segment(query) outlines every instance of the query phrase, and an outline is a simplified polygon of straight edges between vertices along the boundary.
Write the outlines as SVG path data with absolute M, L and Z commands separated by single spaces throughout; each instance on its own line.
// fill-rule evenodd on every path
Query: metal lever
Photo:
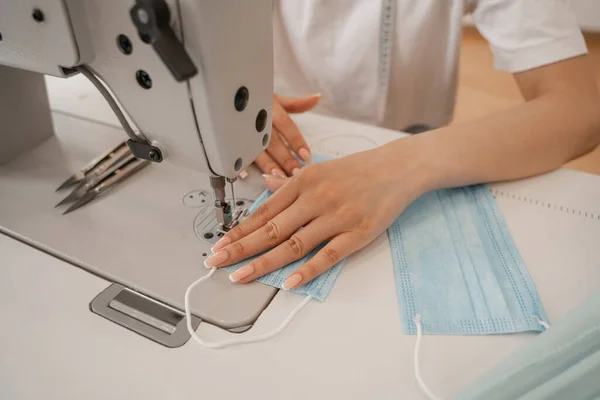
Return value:
M 151 44 L 154 49 L 178 82 L 182 82 L 191 78 L 197 74 L 197 69 L 187 53 L 183 44 L 179 41 L 170 25 L 171 15 L 169 7 L 164 0 L 136 0 L 134 7 L 130 10 L 130 14 L 140 36 L 144 42 Z
M 185 314 L 182 312 L 114 282 L 93 300 L 90 305 L 91 311 L 122 326 L 169 348 L 180 347 L 188 341 L 190 336 L 186 326 Z M 201 321 L 198 317 L 192 316 L 192 328 L 196 330 Z

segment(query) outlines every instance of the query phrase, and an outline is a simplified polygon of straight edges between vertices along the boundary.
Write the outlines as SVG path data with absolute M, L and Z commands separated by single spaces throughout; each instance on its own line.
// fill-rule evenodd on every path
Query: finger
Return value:
M 356 238 L 353 233 L 344 233 L 333 239 L 327 244 L 312 258 L 299 268 L 291 275 L 287 278 L 283 285 L 284 290 L 291 289 L 302 285 L 310 281 L 328 270 L 344 258 L 361 248 L 361 244 Z
M 230 281 L 245 283 L 250 282 L 262 276 L 285 266 L 303 257 L 321 243 L 335 234 L 335 226 L 324 219 L 316 219 L 311 222 L 304 228 L 294 234 L 269 252 L 259 257 L 236 271 L 230 275 Z
M 277 163 L 268 153 L 264 152 L 259 155 L 255 161 L 255 163 L 260 170 L 264 173 L 281 177 L 286 177 L 287 175 L 283 171 Z
M 270 191 L 274 193 L 278 190 L 290 180 L 290 178 L 282 178 L 277 176 L 271 175 L 265 175 L 264 177 L 266 186 Z
M 315 217 L 308 212 L 306 212 L 306 208 L 294 203 L 294 204 L 270 220 L 260 228 L 231 244 L 222 248 L 218 253 L 227 253 L 227 257 L 219 255 L 220 264 L 211 266 L 223 267 L 231 265 L 261 253 L 274 247 L 279 245 L 290 237 Z
M 298 160 L 293 156 L 289 149 L 284 143 L 276 132 L 271 136 L 271 141 L 268 148 L 267 147 L 267 152 L 275 162 L 281 166 L 287 175 L 291 176 L 296 174 L 302 166 Z
M 277 99 L 284 109 L 289 113 L 301 113 L 309 111 L 315 107 L 318 104 L 322 97 L 323 96 L 319 93 L 313 95 L 304 97 L 288 97 L 277 95 L 275 95 Z
M 232 244 L 255 231 L 263 226 L 269 221 L 293 204 L 298 196 L 298 187 L 293 181 L 289 184 L 284 186 L 270 197 L 267 201 L 260 206 L 247 218 L 238 225 L 233 228 L 214 245 L 212 249 L 215 257 L 217 252 L 228 245 Z M 218 263 L 214 260 L 215 266 L 225 262 L 225 259 Z M 237 248 L 238 251 L 244 250 Z
M 292 150 L 304 161 L 308 163 L 311 161 L 310 153 L 308 145 L 296 125 L 282 106 L 278 102 L 274 102 L 273 111 L 273 127 L 278 130 Z M 272 135 L 272 141 L 275 136 L 276 135 Z

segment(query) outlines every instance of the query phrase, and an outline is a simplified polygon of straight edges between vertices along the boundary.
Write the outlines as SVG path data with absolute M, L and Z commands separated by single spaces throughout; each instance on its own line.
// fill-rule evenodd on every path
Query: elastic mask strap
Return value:
M 545 329 L 549 329 L 550 327 L 550 325 L 541 319 L 539 316 L 535 315 L 534 316 L 539 324 L 545 328 Z
M 422 336 L 421 315 L 416 313 L 414 320 L 417 330 L 417 336 L 414 354 L 414 362 L 415 376 L 418 383 L 423 392 L 432 400 L 439 400 L 439 398 L 431 392 L 431 391 L 424 382 L 421 376 L 420 372 L 419 355 Z M 546 329 L 550 329 L 550 325 L 542 320 L 539 316 L 535 316 L 538 323 Z
M 193 339 L 201 345 L 208 348 L 216 349 L 230 346 L 250 343 L 254 343 L 267 340 L 273 338 L 284 330 L 298 313 L 309 303 L 313 296 L 308 296 L 297 306 L 292 311 L 279 327 L 273 331 L 253 337 L 245 337 L 237 338 L 220 342 L 207 342 L 198 336 L 192 327 L 191 320 L 191 314 L 189 302 L 190 293 L 196 286 L 208 280 L 215 273 L 216 268 L 212 267 L 208 274 L 200 278 L 189 286 L 185 294 L 185 299 L 184 303 L 185 307 L 186 322 L 188 331 Z
M 420 374 L 419 355 L 422 336 L 421 315 L 416 313 L 414 320 L 417 330 L 417 336 L 414 354 L 414 364 L 415 376 L 418 383 L 423 392 L 432 400 L 440 400 L 440 398 L 433 394 L 424 382 Z

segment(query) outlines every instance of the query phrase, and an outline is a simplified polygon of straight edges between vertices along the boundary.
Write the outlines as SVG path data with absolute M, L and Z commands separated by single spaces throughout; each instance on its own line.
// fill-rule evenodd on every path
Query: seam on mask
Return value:
M 498 240 L 494 233 L 490 222 L 480 201 L 480 200 L 472 190 L 471 195 L 475 202 L 475 203 L 484 222 L 484 226 L 491 239 L 493 248 L 498 258 L 499 259 L 506 274 L 520 306 L 523 314 L 527 316 L 525 303 L 521 295 L 520 291 L 518 291 L 514 275 L 511 272 L 505 257 L 499 249 Z
M 397 241 L 401 244 L 397 247 L 397 251 L 401 253 L 399 259 L 401 262 L 401 282 L 405 299 L 404 307 L 406 310 L 407 316 L 406 314 L 407 321 L 412 322 L 411 330 L 412 334 L 416 332 L 416 327 L 412 319 L 416 312 L 416 308 L 411 283 L 410 275 L 408 272 L 408 263 L 406 258 L 406 254 L 404 246 L 403 234 L 401 226 L 398 223 L 398 236 Z
M 535 298 L 527 281 L 524 276 L 519 264 L 511 248 L 508 244 L 505 233 L 500 225 L 498 214 L 498 209 L 489 187 L 485 187 L 484 195 L 490 196 L 492 201 L 488 203 L 494 221 L 490 221 L 487 215 L 482 212 L 482 215 L 486 223 L 486 227 L 493 240 L 494 249 L 503 262 L 503 266 L 521 306 L 521 311 L 526 318 L 531 319 L 532 312 L 528 309 L 522 296 L 517 286 L 516 277 L 512 272 L 506 258 L 499 249 L 499 239 L 502 239 L 506 249 L 512 261 L 512 265 L 517 271 L 522 283 L 529 295 L 533 309 L 533 314 L 540 314 L 536 304 Z M 478 207 L 483 210 L 482 200 L 474 193 L 472 193 Z M 494 226 L 500 238 L 494 236 Z
M 542 332 L 545 330 L 534 317 L 525 316 L 524 318 L 489 318 L 447 321 L 444 321 L 422 324 L 424 330 L 431 330 L 438 334 L 461 335 L 501 334 L 520 332 Z
M 578 216 L 596 221 L 600 221 L 600 213 L 595 214 L 591 212 L 568 207 L 559 204 L 541 201 L 541 200 L 517 194 L 512 192 L 496 189 L 492 189 L 493 194 L 507 199 L 519 201 L 544 208 L 554 210 L 572 215 Z
M 516 249 L 516 245 L 512 247 L 507 245 L 509 239 L 514 244 L 512 237 L 508 231 L 506 224 L 503 226 L 500 225 L 500 220 L 504 221 L 504 218 L 500 211 L 499 207 L 491 191 L 490 187 L 486 185 L 483 194 L 486 198 L 494 206 L 491 206 L 492 212 L 495 218 L 496 225 L 504 241 L 504 243 L 509 253 L 512 258 L 522 282 L 525 286 L 532 302 L 533 312 L 534 315 L 546 315 L 543 311 L 538 308 L 538 304 L 541 304 L 534 282 L 525 266 L 525 265 L 520 253 L 516 257 L 512 248 Z M 529 319 L 533 318 L 530 313 L 526 314 Z M 520 268 L 521 266 L 525 268 Z
M 541 317 L 545 315 L 545 311 L 537 306 L 543 307 L 533 280 L 530 275 L 520 254 L 515 255 L 513 250 L 510 246 L 506 246 L 514 262 L 520 277 L 528 292 L 532 303 L 533 311 L 533 315 L 539 315 Z M 508 231 L 508 227 L 504 223 L 504 230 L 500 223 L 498 213 L 504 222 L 504 218 L 490 187 L 486 184 L 486 190 L 483 195 L 494 205 L 492 208 L 498 228 L 504 240 L 505 246 L 508 241 L 506 237 L 508 234 L 508 239 L 514 243 L 512 237 Z M 527 317 L 535 319 L 528 312 Z M 517 257 L 520 261 L 520 263 L 517 262 Z M 516 249 L 516 244 L 513 248 Z M 519 268 L 520 265 L 524 268 Z
M 477 279 L 477 283 L 482 294 L 482 298 L 488 313 L 488 315 L 492 315 L 492 311 L 489 306 L 487 299 L 483 290 L 483 285 L 481 284 L 481 280 L 479 276 L 479 272 L 473 259 L 471 252 L 467 251 L 472 266 L 473 264 L 473 271 Z M 465 187 L 467 188 L 458 188 L 462 194 L 467 198 L 471 195 L 471 188 Z M 483 320 L 491 320 L 492 328 L 496 330 L 501 330 L 496 325 L 496 318 L 483 318 Z M 473 222 L 473 225 L 476 225 L 476 221 L 471 211 L 472 210 L 467 210 L 469 216 Z M 467 246 L 467 241 L 463 233 L 462 229 L 460 229 L 460 233 L 463 238 L 466 248 Z M 486 253 L 486 256 L 491 265 L 493 261 L 488 258 L 490 258 Z M 473 304 L 473 313 L 476 317 L 475 306 Z M 454 203 L 452 200 L 452 209 L 454 209 Z M 460 220 L 461 219 L 457 218 L 458 222 L 460 226 Z M 503 298 L 505 293 L 502 293 Z M 480 317 L 476 319 L 481 320 Z
M 396 284 L 401 287 L 402 301 L 398 297 L 399 306 L 402 312 L 404 318 L 402 320 L 406 325 L 408 333 L 412 334 L 416 334 L 416 327 L 414 324 L 413 318 L 416 312 L 415 309 L 414 299 L 411 286 L 404 246 L 403 233 L 400 225 L 396 219 L 388 230 L 389 239 L 397 246 L 391 246 L 392 254 L 392 259 L 394 266 L 394 273 L 396 280 Z
M 488 237 L 489 242 L 493 248 L 491 252 L 485 252 L 488 261 L 492 267 L 490 271 L 499 282 L 505 276 L 509 280 L 519 306 L 522 312 L 523 318 L 515 320 L 511 318 L 478 318 L 482 331 L 489 333 L 500 332 L 506 332 L 526 330 L 535 330 L 533 322 L 523 310 L 524 304 L 520 295 L 520 291 L 515 290 L 514 276 L 510 272 L 510 268 L 507 273 L 507 263 L 503 255 L 498 248 L 498 239 L 492 227 L 486 225 L 486 220 L 481 216 L 486 216 L 484 207 L 479 201 L 478 194 L 486 188 L 481 185 L 453 189 L 461 192 L 467 199 L 472 199 L 475 206 L 474 210 L 469 208 L 467 211 L 475 226 L 479 234 Z M 487 302 L 487 298 L 484 292 L 483 299 L 490 315 L 492 314 Z M 480 277 L 475 267 L 475 271 L 478 281 L 481 282 Z M 522 321 L 526 324 L 519 324 L 518 321 Z M 502 295 L 508 303 L 503 291 Z M 503 276 L 499 276 L 504 272 Z
M 537 315 L 545 315 L 543 309 L 540 309 L 541 303 L 535 287 L 535 285 L 519 254 L 516 257 L 512 248 L 507 245 L 507 234 L 512 241 L 512 238 L 506 227 L 503 228 L 500 223 L 499 215 L 502 217 L 501 213 L 494 198 L 490 188 L 486 185 L 487 190 L 480 195 L 485 196 L 493 196 L 482 199 L 479 198 L 476 200 L 488 203 L 484 200 L 489 200 L 491 211 L 495 221 L 496 227 L 511 258 L 514 264 L 513 265 L 517 270 L 520 280 L 527 290 L 531 301 L 532 313 L 527 307 L 522 309 L 524 316 L 531 325 L 532 330 L 539 330 L 537 320 L 534 316 Z M 517 291 L 519 299 L 523 299 Z M 517 258 L 521 260 L 520 264 L 516 259 Z M 520 265 L 526 268 L 519 268 Z M 512 276 L 516 278 L 515 275 L 510 275 Z

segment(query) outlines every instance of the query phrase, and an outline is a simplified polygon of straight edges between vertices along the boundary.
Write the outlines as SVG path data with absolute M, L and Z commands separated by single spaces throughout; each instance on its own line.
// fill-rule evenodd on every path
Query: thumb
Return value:
M 286 183 L 289 181 L 289 178 L 283 178 L 273 175 L 262 175 L 264 176 L 266 185 L 269 190 L 274 193 Z
M 284 109 L 289 113 L 299 113 L 306 112 L 314 108 L 322 98 L 322 95 L 320 93 L 309 96 L 303 97 L 287 97 L 276 95 L 274 95 Z

